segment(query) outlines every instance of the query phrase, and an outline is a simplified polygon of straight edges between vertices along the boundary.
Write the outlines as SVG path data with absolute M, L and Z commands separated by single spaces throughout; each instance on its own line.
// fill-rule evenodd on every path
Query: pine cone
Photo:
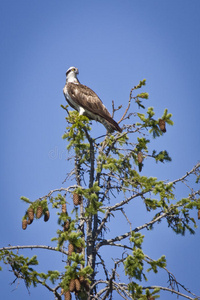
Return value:
M 74 253 L 74 248 L 73 244 L 69 244 L 68 249 L 68 255 L 71 256 L 72 254 L 73 251 Z
M 48 221 L 50 217 L 50 213 L 49 210 L 47 210 L 44 215 L 44 221 L 47 222 Z
M 76 288 L 75 281 L 74 279 L 71 279 L 69 286 L 69 290 L 70 292 L 74 292 Z
M 37 208 L 36 215 L 37 220 L 38 219 L 41 218 L 42 214 L 43 214 L 43 210 L 42 206 L 39 205 Z
M 137 156 L 138 160 L 139 173 L 140 172 L 142 171 L 142 169 L 143 164 L 142 163 L 143 159 L 142 152 L 138 152 Z
M 63 299 L 67 300 L 71 300 L 71 295 L 70 291 L 66 291 L 68 292 L 65 292 L 65 298 Z
M 29 207 L 27 212 L 29 220 L 30 220 L 30 225 L 33 221 L 34 217 L 34 211 L 32 207 Z
M 64 231 L 67 231 L 69 229 L 70 225 L 70 221 L 68 220 L 64 222 L 64 226 L 63 227 Z
M 159 125 L 160 129 L 162 132 L 166 132 L 165 121 L 166 120 L 159 119 Z
M 73 196 L 73 202 L 75 206 L 80 205 L 82 203 L 82 199 L 83 199 L 82 195 L 80 195 L 76 193 L 74 193 Z
M 137 155 L 138 161 L 138 163 L 142 163 L 143 159 L 142 152 L 139 151 Z
M 27 225 L 30 225 L 33 221 L 32 219 L 32 222 L 29 218 L 27 221 Z
M 66 204 L 62 204 L 62 213 L 66 213 L 67 211 Z
M 200 219 L 200 208 L 198 211 L 198 219 Z
M 25 218 L 22 222 L 22 228 L 24 231 L 27 227 L 27 220 Z
M 79 292 L 81 288 L 81 286 L 80 282 L 78 278 L 76 278 L 75 281 L 75 288 L 77 292 Z

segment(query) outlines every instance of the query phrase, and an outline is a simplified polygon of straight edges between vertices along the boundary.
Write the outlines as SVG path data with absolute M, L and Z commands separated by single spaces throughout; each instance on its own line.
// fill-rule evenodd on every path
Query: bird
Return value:
M 64 95 L 69 105 L 74 109 L 79 112 L 79 115 L 87 116 L 91 120 L 95 120 L 98 122 L 102 123 L 108 132 L 111 133 L 115 131 L 122 132 L 122 130 L 118 124 L 113 118 L 101 100 L 93 90 L 86 86 L 80 83 L 77 77 L 79 73 L 78 68 L 72 66 L 67 70 L 66 75 L 66 83 L 63 89 Z

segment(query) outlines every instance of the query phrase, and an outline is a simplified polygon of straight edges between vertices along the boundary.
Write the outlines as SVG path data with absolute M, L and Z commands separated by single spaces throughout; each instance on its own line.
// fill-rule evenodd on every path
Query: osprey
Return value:
M 64 95 L 69 105 L 79 112 L 79 115 L 83 115 L 87 116 L 90 120 L 95 120 L 103 124 L 108 131 L 108 132 L 112 132 L 116 130 L 120 132 L 122 131 L 117 122 L 113 119 L 101 100 L 93 90 L 86 86 L 81 84 L 77 78 L 77 74 L 79 74 L 78 69 L 74 67 L 70 67 L 66 73 L 66 83 L 63 89 Z

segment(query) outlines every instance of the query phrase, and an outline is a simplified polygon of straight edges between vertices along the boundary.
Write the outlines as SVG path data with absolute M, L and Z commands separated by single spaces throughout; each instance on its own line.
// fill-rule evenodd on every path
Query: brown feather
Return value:
M 87 111 L 88 111 L 97 116 L 99 116 L 106 120 L 109 124 L 113 130 L 122 131 L 118 124 L 113 120 L 109 112 L 104 105 L 99 97 L 97 96 L 95 92 L 86 86 L 79 83 L 79 84 L 68 82 L 67 85 L 67 89 L 70 96 L 73 101 L 77 104 L 82 107 Z M 91 115 L 87 117 L 91 118 Z M 72 107 L 76 109 L 74 106 Z

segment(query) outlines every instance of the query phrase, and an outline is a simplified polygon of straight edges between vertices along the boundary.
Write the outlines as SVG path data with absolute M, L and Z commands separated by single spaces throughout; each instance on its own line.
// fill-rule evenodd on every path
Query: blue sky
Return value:
M 21 219 L 27 206 L 19 200 L 22 194 L 33 200 L 48 193 L 53 188 L 61 187 L 70 166 L 66 159 L 66 143 L 61 137 L 65 129 L 65 113 L 60 107 L 65 101 L 62 91 L 65 81 L 65 71 L 73 65 L 79 68 L 79 78 L 82 84 L 89 85 L 100 97 L 111 112 L 111 101 L 114 100 L 116 105 L 125 104 L 128 100 L 130 89 L 145 77 L 147 81 L 145 89 L 150 95 L 149 106 L 155 106 L 156 116 L 160 117 L 166 106 L 173 115 L 174 127 L 167 127 L 167 133 L 154 144 L 156 148 L 169 150 L 173 162 L 161 166 L 146 164 L 142 174 L 170 180 L 178 178 L 193 167 L 199 160 L 199 98 L 200 40 L 199 36 L 200 26 L 199 16 L 200 10 L 200 0 L 190 0 L 164 1 L 157 0 L 73 1 L 46 1 L 9 0 L 0 2 L 0 53 L 1 67 L 0 71 L 1 93 L 1 146 L 0 150 L 1 166 L 1 198 L 2 208 L 0 213 L 1 239 L 1 246 L 25 244 L 48 244 L 55 231 L 56 217 L 53 212 L 49 223 L 36 222 L 25 231 L 21 231 Z M 175 274 L 177 279 L 199 295 L 199 228 L 195 236 L 180 237 L 168 231 L 165 225 L 161 225 L 147 240 L 144 251 L 155 259 L 163 254 L 167 255 L 169 269 Z M 27 299 L 27 292 L 23 284 L 10 286 L 13 277 L 4 266 L 4 272 L 0 274 L 2 298 L 11 299 L 15 298 Z M 43 293 L 43 299 L 49 299 L 49 292 L 39 288 L 31 290 L 30 299 L 34 299 Z M 93 132 L 105 133 L 104 126 L 93 123 Z M 23 251 L 24 255 L 34 255 L 35 251 Z M 48 264 L 47 257 L 41 252 L 40 257 Z M 178 197 L 184 196 L 185 189 L 179 191 Z M 52 259 L 52 268 L 56 268 L 56 260 Z M 162 295 L 163 300 L 169 299 L 170 295 Z M 116 120 L 120 119 L 120 111 L 115 116 Z M 170 299 L 175 299 L 171 294 Z

